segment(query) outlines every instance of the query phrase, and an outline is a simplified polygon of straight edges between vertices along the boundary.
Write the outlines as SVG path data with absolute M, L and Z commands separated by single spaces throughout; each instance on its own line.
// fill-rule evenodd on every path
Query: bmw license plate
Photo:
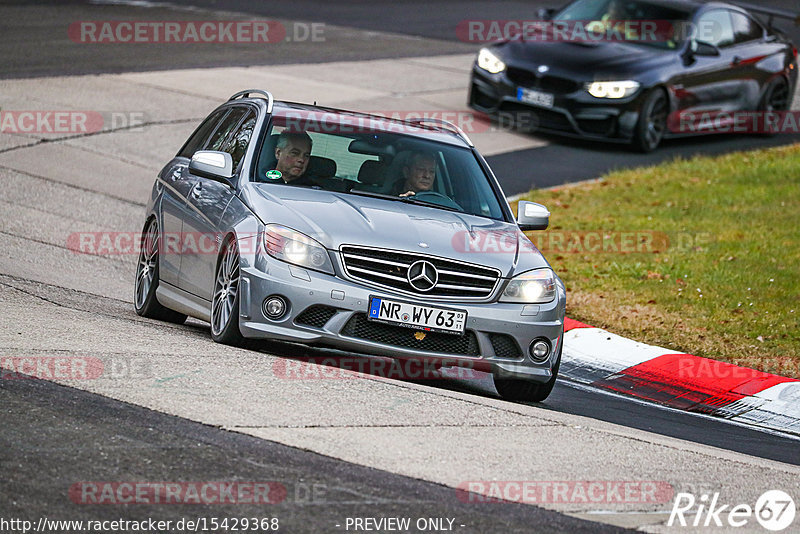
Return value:
M 463 334 L 467 318 L 467 311 L 447 309 L 421 305 L 375 297 L 371 297 L 369 309 L 368 318 L 373 321 L 425 331 L 458 334 Z
M 519 87 L 517 91 L 517 100 L 529 104 L 546 108 L 552 108 L 554 104 L 554 95 L 540 91 L 523 88 Z

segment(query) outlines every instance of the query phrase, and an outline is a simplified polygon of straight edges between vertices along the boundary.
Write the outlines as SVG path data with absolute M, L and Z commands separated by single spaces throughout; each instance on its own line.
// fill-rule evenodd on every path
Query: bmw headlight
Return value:
M 265 227 L 263 236 L 264 246 L 267 253 L 278 260 L 334 275 L 333 267 L 327 251 L 320 243 L 304 234 L 283 226 L 275 224 L 270 224 Z
M 593 96 L 597 98 L 610 99 L 619 99 L 627 97 L 635 93 L 640 88 L 640 83 L 632 80 L 627 80 L 623 81 L 612 81 L 594 82 L 586 85 L 587 91 Z
M 526 272 L 515 277 L 509 282 L 500 298 L 500 302 L 527 303 L 545 303 L 550 302 L 555 298 L 556 292 L 556 278 L 554 272 L 548 268 L 544 268 Z
M 488 49 L 484 48 L 479 51 L 477 62 L 479 67 L 493 74 L 499 73 L 506 69 L 505 63 Z

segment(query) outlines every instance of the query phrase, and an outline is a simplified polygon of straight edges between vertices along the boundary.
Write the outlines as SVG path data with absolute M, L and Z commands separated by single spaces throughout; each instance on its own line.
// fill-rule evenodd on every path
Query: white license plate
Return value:
M 552 108 L 554 104 L 554 95 L 549 93 L 523 88 L 518 88 L 517 93 L 517 99 L 522 102 L 529 104 L 547 108 Z
M 467 311 L 462 311 L 421 305 L 375 297 L 371 297 L 368 316 L 370 320 L 424 331 L 463 334 L 467 319 Z

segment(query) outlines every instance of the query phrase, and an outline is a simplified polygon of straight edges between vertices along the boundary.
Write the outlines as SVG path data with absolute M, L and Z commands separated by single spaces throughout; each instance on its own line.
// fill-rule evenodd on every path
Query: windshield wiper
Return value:
M 367 191 L 356 189 L 351 189 L 348 193 L 364 196 L 402 202 L 429 207 L 432 207 L 454 212 L 463 213 L 462 210 L 436 203 L 417 199 L 413 196 L 403 197 L 381 193 Z

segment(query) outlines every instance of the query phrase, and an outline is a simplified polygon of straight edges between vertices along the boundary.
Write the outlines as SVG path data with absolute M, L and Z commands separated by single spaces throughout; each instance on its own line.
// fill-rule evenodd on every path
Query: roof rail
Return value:
M 412 118 L 407 120 L 407 122 L 423 125 L 423 124 L 428 123 L 434 124 L 448 130 L 462 138 L 469 146 L 474 148 L 474 144 L 464 131 L 452 122 L 437 118 Z
M 267 99 L 267 112 L 272 114 L 274 99 L 271 93 L 267 91 L 258 89 L 250 89 L 238 92 L 230 97 L 228 101 L 234 100 L 238 98 L 245 98 L 252 94 L 261 95 Z
M 768 7 L 752 4 L 735 1 L 733 4 L 752 12 L 768 16 L 768 27 L 772 28 L 774 18 L 777 17 L 792 20 L 796 26 L 800 26 L 800 14 L 791 12 L 787 10 Z

